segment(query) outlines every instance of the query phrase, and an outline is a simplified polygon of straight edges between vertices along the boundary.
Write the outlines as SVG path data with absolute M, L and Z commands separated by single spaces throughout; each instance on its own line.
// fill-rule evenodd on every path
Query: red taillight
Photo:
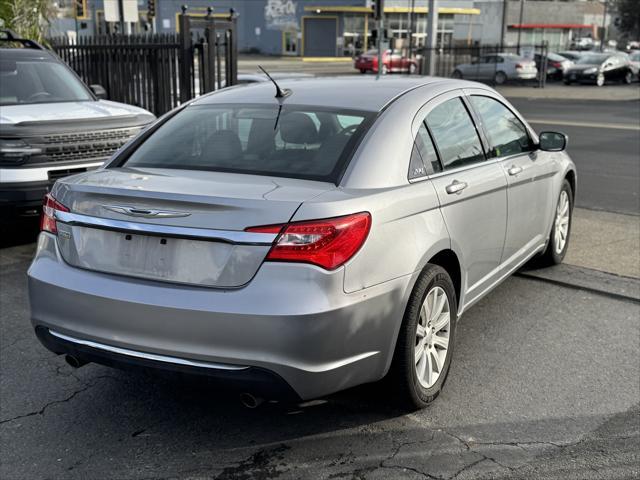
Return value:
M 551 64 L 554 68 L 562 68 L 562 64 L 561 63 L 556 61 L 552 61 Z
M 346 216 L 327 219 L 291 223 L 284 226 L 280 225 L 248 228 L 246 231 L 264 233 L 275 233 L 279 234 L 267 256 L 266 260 L 311 263 L 329 270 L 335 269 L 347 262 L 360 249 L 367 237 L 371 224 L 371 217 L 369 213 L 364 212 Z
M 69 209 L 60 203 L 49 193 L 47 193 L 44 198 L 40 223 L 40 230 L 49 232 L 57 235 L 57 228 L 54 213 L 56 211 L 69 212 Z

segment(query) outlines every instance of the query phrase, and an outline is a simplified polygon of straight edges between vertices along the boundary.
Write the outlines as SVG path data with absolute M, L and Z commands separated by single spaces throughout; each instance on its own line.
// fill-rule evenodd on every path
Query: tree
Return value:
M 640 2 L 637 0 L 615 0 L 615 8 L 618 14 L 616 24 L 617 28 L 626 36 L 634 40 L 640 39 Z
M 12 30 L 21 37 L 31 39 L 40 42 L 44 41 L 45 34 L 50 20 L 55 14 L 55 8 L 51 0 L 0 0 L 0 22 L 3 28 L 8 28 Z

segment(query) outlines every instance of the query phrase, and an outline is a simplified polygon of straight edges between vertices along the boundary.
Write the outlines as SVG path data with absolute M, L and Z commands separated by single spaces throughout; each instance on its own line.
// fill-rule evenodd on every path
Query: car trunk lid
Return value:
M 57 184 L 53 192 L 54 197 L 69 209 L 68 213 L 58 212 L 58 241 L 63 259 L 74 266 L 106 273 L 179 283 L 225 288 L 241 287 L 253 278 L 269 250 L 276 234 L 244 232 L 249 226 L 287 223 L 302 202 L 333 188 L 333 184 L 303 180 L 202 171 L 118 168 L 102 170 L 69 178 Z

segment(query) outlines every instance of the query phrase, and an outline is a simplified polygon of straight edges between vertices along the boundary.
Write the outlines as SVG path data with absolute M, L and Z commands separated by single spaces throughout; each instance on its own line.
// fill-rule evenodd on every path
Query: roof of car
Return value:
M 47 50 L 43 49 L 23 48 L 10 48 L 0 47 L 0 58 L 5 59 L 27 59 L 31 60 L 44 59 L 50 60 L 55 57 L 52 53 Z
M 379 79 L 374 76 L 342 76 L 296 79 L 289 79 L 277 81 L 281 88 L 291 90 L 292 94 L 283 100 L 283 104 L 313 105 L 337 108 L 371 111 L 378 111 L 398 96 L 415 88 L 426 85 L 447 82 L 455 83 L 458 88 L 478 85 L 470 82 L 434 77 L 412 76 L 385 76 Z M 277 103 L 274 86 L 269 82 L 262 82 L 223 89 L 198 99 L 192 104 L 197 105 L 219 103 Z

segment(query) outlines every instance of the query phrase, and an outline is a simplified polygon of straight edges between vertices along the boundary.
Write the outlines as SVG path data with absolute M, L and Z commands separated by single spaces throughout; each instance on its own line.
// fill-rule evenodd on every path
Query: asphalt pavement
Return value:
M 75 370 L 39 345 L 29 326 L 25 272 L 34 248 L 33 244 L 1 250 L 0 263 L 2 270 L 0 338 L 0 451 L 2 455 L 0 479 L 82 479 L 177 478 L 262 479 L 525 478 L 630 478 L 640 476 L 640 333 L 638 301 L 567 287 L 524 276 L 512 277 L 461 318 L 450 377 L 441 396 L 428 409 L 408 414 L 393 407 L 393 388 L 380 384 L 360 387 L 301 406 L 269 403 L 253 411 L 241 406 L 236 398 L 199 379 L 125 372 L 91 364 Z

